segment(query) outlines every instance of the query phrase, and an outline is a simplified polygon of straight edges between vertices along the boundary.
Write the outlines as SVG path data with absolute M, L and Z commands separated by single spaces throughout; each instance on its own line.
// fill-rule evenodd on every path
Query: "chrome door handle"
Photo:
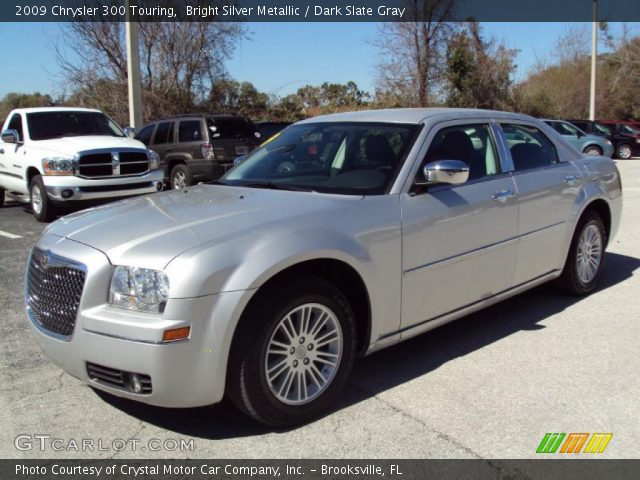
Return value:
M 505 202 L 506 200 L 515 196 L 513 191 L 511 190 L 504 190 L 502 191 L 496 192 L 492 197 L 495 201 Z
M 564 182 L 571 186 L 573 186 L 579 184 L 581 180 L 578 176 L 572 175 L 571 175 L 564 178 Z

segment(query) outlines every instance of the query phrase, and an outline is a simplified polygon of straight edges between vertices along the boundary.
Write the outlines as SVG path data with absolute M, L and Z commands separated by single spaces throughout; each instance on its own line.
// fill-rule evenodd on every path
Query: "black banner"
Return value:
M 363 479 L 426 480 L 430 479 L 449 480 L 545 479 L 580 480 L 635 479 L 640 468 L 640 460 L 569 460 L 551 459 L 529 460 L 477 460 L 142 460 L 0 460 L 0 476 L 3 480 L 24 479 L 63 479 L 143 480 L 147 479 L 162 480 L 184 479 L 199 480 L 244 480 L 297 479 L 303 480 Z
M 13 2 L 0 1 L 0 22 L 70 22 L 75 21 L 96 22 L 119 21 L 214 21 L 225 22 L 238 21 L 261 22 L 389 22 L 442 21 L 545 22 L 557 21 L 566 22 L 593 21 L 595 4 L 598 21 L 619 22 L 640 22 L 640 0 L 507 0 L 265 0 L 26 0 L 17 0 Z

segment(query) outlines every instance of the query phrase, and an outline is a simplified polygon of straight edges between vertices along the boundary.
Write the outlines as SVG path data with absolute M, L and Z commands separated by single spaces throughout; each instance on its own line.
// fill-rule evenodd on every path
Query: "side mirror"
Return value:
M 415 183 L 419 185 L 446 184 L 451 184 L 453 185 L 465 183 L 468 179 L 469 173 L 469 168 L 467 164 L 461 161 L 455 160 L 441 160 L 424 165 L 423 174 L 424 180 Z
M 2 131 L 1 136 L 1 140 L 5 143 L 17 144 L 21 142 L 19 133 L 16 130 L 12 129 L 8 129 L 10 130 L 6 130 Z
M 584 136 L 584 135 L 581 131 L 577 131 L 576 135 L 577 135 L 578 138 L 580 138 Z
M 134 138 L 136 135 L 136 129 L 132 127 L 125 127 L 124 130 L 125 135 L 130 138 Z

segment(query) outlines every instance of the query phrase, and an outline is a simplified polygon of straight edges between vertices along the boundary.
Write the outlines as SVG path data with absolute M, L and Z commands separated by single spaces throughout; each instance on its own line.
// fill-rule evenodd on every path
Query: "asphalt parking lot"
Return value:
M 227 404 L 188 410 L 162 409 L 126 401 L 93 391 L 51 364 L 40 351 L 29 330 L 23 306 L 23 273 L 29 251 L 44 228 L 21 205 L 11 201 L 0 212 L 0 458 L 132 458 L 136 457 L 207 458 L 531 458 L 546 432 L 613 432 L 613 437 L 602 458 L 640 458 L 640 300 L 640 160 L 617 162 L 622 174 L 625 198 L 621 231 L 609 246 L 603 278 L 598 292 L 582 300 L 558 295 L 551 286 L 543 286 L 424 335 L 361 360 L 340 406 L 331 414 L 302 428 L 277 432 L 253 423 Z M 54 451 L 46 438 L 44 451 L 33 435 L 43 435 L 63 440 L 55 445 L 63 451 Z M 93 452 L 80 443 L 87 439 L 95 441 Z M 21 450 L 14 445 L 18 435 L 27 435 L 20 440 Z M 185 449 L 175 448 L 183 440 Z M 33 440 L 31 449 L 24 438 Z

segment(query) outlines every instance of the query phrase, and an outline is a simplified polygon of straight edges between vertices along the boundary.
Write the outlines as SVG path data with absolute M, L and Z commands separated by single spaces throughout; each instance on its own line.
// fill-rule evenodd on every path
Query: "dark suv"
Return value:
M 622 129 L 616 128 L 614 124 L 605 124 L 597 121 L 583 120 L 568 120 L 574 125 L 590 134 L 603 136 L 610 140 L 614 147 L 614 157 L 620 159 L 628 159 L 632 157 L 640 156 L 640 140 L 628 131 Z
M 236 157 L 245 155 L 260 144 L 260 135 L 255 125 L 248 118 L 232 115 L 217 115 L 196 114 L 171 117 L 157 120 L 145 126 L 135 137 L 160 155 L 160 167 L 165 171 L 165 180 L 172 189 L 180 189 L 191 185 L 198 181 L 217 179 L 231 167 Z

